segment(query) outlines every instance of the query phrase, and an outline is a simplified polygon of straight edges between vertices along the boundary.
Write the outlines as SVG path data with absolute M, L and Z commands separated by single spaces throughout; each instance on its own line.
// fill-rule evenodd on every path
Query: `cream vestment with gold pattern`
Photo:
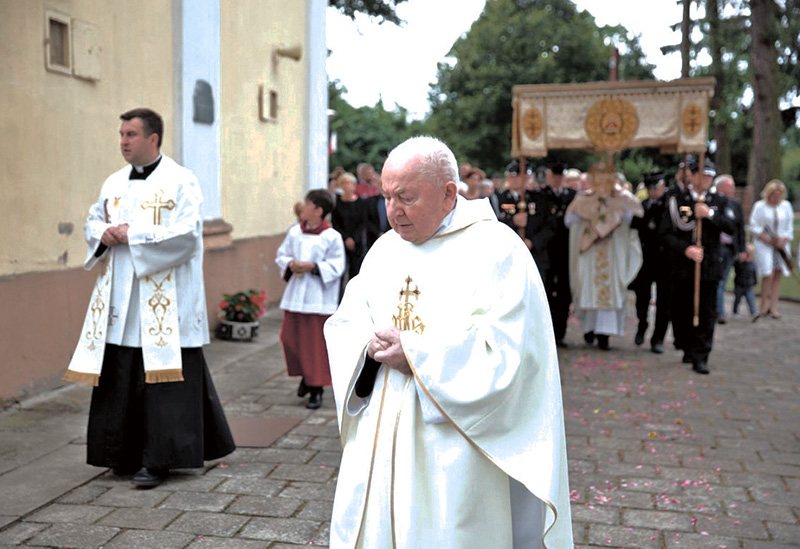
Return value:
M 407 548 L 490 547 L 497 549 L 543 546 L 558 548 L 572 547 L 572 539 L 562 401 L 555 341 L 544 289 L 530 252 L 512 230 L 498 222 L 487 199 L 469 201 L 458 197 L 456 208 L 436 235 L 418 246 L 403 240 L 392 230 L 381 237 L 367 255 L 358 276 L 349 282 L 339 310 L 329 319 L 325 327 L 343 449 L 331 525 L 331 547 Z M 371 395 L 362 399 L 352 392 L 363 365 L 365 348 L 375 332 L 395 325 L 401 332 L 401 342 L 414 375 L 407 376 L 381 365 Z

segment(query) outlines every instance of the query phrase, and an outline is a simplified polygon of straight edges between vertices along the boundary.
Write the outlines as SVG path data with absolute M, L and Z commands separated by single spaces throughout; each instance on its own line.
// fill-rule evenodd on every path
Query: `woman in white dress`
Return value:
M 793 236 L 793 210 L 790 203 L 785 200 L 786 189 L 782 181 L 775 179 L 766 184 L 761 194 L 762 198 L 754 204 L 750 218 L 750 230 L 754 240 L 756 269 L 761 281 L 761 301 L 760 312 L 753 320 L 763 317 L 780 318 L 777 307 L 781 277 L 790 275 L 787 263 L 782 256 L 791 258 L 790 243 Z

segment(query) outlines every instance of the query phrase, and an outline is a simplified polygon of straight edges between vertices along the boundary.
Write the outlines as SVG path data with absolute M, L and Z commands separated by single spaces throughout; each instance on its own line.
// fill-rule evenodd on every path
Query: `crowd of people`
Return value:
M 741 204 L 735 197 L 735 181 L 729 174 L 717 175 L 712 161 L 690 156 L 680 163 L 671 184 L 664 173 L 647 173 L 636 188 L 611 167 L 599 163 L 586 173 L 559 163 L 536 167 L 513 160 L 503 174 L 495 173 L 488 177 L 486 171 L 467 163 L 458 165 L 457 193 L 466 200 L 487 199 L 498 220 L 516 232 L 532 254 L 547 295 L 556 344 L 566 348 L 567 319 L 573 314 L 579 319 L 585 343 L 606 350 L 612 349 L 611 337 L 624 337 L 625 304 L 628 290 L 634 291 L 637 328 L 632 340 L 638 347 L 644 344 L 651 323 L 650 312 L 654 307 L 649 343 L 652 353 L 664 353 L 667 330 L 672 323 L 675 348 L 683 351 L 683 359 L 696 373 L 707 374 L 715 326 L 739 317 L 739 304 L 744 297 L 752 319 L 779 318 L 777 299 L 781 278 L 791 273 L 792 208 L 785 199 L 785 187 L 779 180 L 769 182 L 747 221 Z M 330 223 L 344 241 L 346 265 L 340 288 L 340 300 L 347 282 L 358 274 L 365 254 L 389 227 L 380 174 L 371 164 L 361 163 L 353 176 L 340 167 L 330 174 L 328 190 L 335 199 Z M 734 307 L 726 313 L 724 294 L 732 270 L 734 274 Z M 754 290 L 761 278 L 761 305 L 756 307 Z

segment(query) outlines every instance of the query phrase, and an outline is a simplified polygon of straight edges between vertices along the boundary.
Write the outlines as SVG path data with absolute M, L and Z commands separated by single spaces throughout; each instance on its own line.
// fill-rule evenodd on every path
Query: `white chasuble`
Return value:
M 393 230 L 382 236 L 368 253 L 359 275 L 349 282 L 342 303 L 325 327 L 343 449 L 331 524 L 331 547 L 493 547 L 497 548 L 538 547 L 550 547 L 572 547 L 566 453 L 558 363 L 546 296 L 531 254 L 514 232 L 496 220 L 488 200 L 467 201 L 459 197 L 454 213 L 436 235 L 419 246 L 402 240 Z M 363 367 L 365 347 L 376 331 L 392 326 L 401 329 L 401 341 L 414 376 L 381 366 L 372 393 L 363 399 L 354 394 L 354 384 Z
M 101 369 L 105 343 L 142 348 L 146 383 L 182 381 L 181 347 L 198 347 L 209 342 L 202 267 L 202 194 L 194 174 L 163 155 L 159 165 L 146 180 L 129 180 L 130 166 L 126 167 L 111 175 L 103 185 L 98 202 L 91 207 L 85 230 L 89 250 L 85 264 L 87 270 L 97 265 L 102 266 L 90 303 L 78 345 L 64 379 L 96 385 Z M 111 226 L 129 224 L 127 244 L 107 248 L 101 244 L 102 235 Z

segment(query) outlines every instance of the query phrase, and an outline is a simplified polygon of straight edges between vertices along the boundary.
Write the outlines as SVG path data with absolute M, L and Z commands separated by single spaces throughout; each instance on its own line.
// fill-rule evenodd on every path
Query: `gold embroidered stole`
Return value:
M 183 381 L 176 278 L 174 267 L 139 279 L 140 331 L 146 383 Z M 79 342 L 67 371 L 62 378 L 66 381 L 98 386 L 106 343 L 112 281 L 114 249 L 108 251 L 108 259 L 95 284 Z M 177 203 L 174 197 L 164 200 L 165 191 L 162 185 L 152 195 L 150 190 L 145 190 L 133 208 L 122 206 L 120 196 L 106 201 L 105 210 L 106 222 L 117 224 L 130 222 L 132 217 L 138 226 L 162 226 L 163 211 L 174 211 Z
M 96 281 L 91 297 L 78 343 L 69 366 L 62 379 L 65 381 L 97 386 L 99 379 L 106 343 L 108 316 L 110 305 L 111 283 L 113 268 L 113 254 L 109 254 Z

